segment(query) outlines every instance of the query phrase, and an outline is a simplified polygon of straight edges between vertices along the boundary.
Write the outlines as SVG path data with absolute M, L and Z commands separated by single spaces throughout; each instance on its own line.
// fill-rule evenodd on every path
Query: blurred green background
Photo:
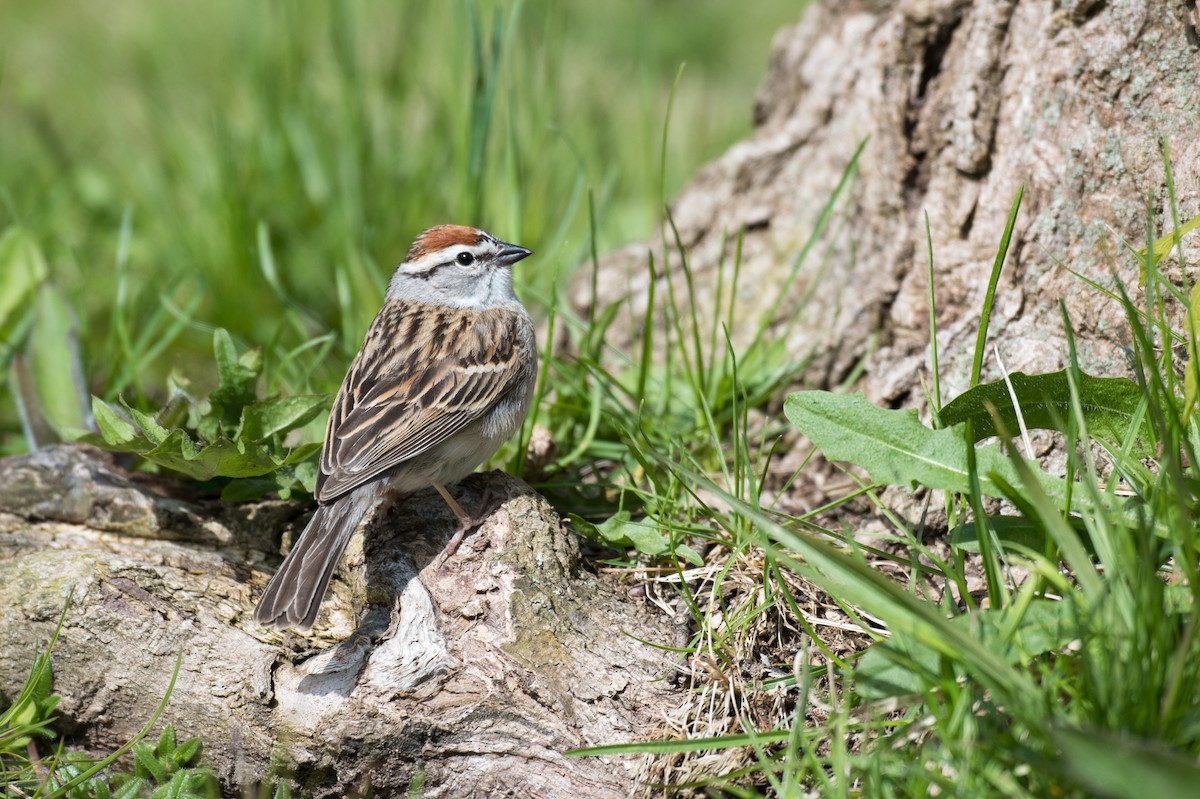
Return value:
M 173 373 L 201 394 L 213 387 L 212 330 L 227 327 L 240 345 L 264 348 L 266 391 L 333 391 L 379 304 L 386 279 L 416 233 L 440 222 L 475 224 L 538 252 L 519 272 L 522 293 L 536 315 L 554 301 L 554 291 L 595 245 L 600 252 L 650 233 L 662 205 L 699 166 L 751 131 L 754 90 L 764 74 L 774 32 L 797 19 L 803 2 L 694 0 L 601 3 L 573 0 L 329 3 L 172 2 L 135 5 L 4 1 L 0 5 L 0 353 L 6 390 L 0 396 L 0 452 L 25 449 L 12 375 L 31 367 L 48 413 L 69 422 L 71 397 L 63 398 L 67 331 L 73 329 L 87 392 L 153 407 L 164 400 L 167 374 Z M 661 144 L 671 85 L 684 62 L 667 130 L 665 172 Z

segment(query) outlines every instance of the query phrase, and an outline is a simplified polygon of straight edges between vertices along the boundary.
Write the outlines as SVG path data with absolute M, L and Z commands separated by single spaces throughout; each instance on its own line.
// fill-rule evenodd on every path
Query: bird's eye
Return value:
M 463 266 L 468 266 L 475 262 L 475 256 L 470 252 L 465 251 L 459 253 L 456 258 L 456 261 Z

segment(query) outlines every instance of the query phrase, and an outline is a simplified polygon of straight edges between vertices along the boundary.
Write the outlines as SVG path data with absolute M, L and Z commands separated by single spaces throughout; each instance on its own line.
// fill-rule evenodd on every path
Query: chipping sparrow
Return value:
M 404 496 L 431 485 L 442 495 L 460 521 L 459 537 L 473 522 L 443 485 L 460 480 L 493 454 L 521 425 L 532 399 L 538 370 L 533 323 L 513 290 L 511 266 L 531 253 L 472 227 L 444 225 L 427 230 L 416 239 L 390 281 L 385 300 L 341 386 L 328 421 L 316 487 L 317 511 L 258 601 L 254 619 L 267 626 L 311 628 L 341 553 L 368 512 L 388 499 Z

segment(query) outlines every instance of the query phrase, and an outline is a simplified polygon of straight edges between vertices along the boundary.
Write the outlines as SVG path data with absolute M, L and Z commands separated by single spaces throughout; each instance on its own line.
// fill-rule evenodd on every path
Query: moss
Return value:
M 564 638 L 574 632 L 568 620 L 580 610 L 579 603 L 564 596 L 554 596 L 527 583 L 519 585 L 510 598 L 510 611 L 515 633 L 514 640 L 503 647 L 504 651 L 534 668 L 564 666 L 571 662 L 570 648 Z

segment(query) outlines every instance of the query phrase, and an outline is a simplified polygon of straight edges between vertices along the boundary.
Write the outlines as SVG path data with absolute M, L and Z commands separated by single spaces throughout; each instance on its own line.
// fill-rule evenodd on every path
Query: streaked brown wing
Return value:
M 404 306 L 385 307 L 375 319 L 335 401 L 328 424 L 316 492 L 319 502 L 329 501 L 369 481 L 392 468 L 437 446 L 482 416 L 519 380 L 525 356 L 518 346 L 521 325 L 529 325 L 528 318 L 510 309 L 494 309 L 480 312 L 443 308 L 424 321 L 417 314 L 431 312 Z

